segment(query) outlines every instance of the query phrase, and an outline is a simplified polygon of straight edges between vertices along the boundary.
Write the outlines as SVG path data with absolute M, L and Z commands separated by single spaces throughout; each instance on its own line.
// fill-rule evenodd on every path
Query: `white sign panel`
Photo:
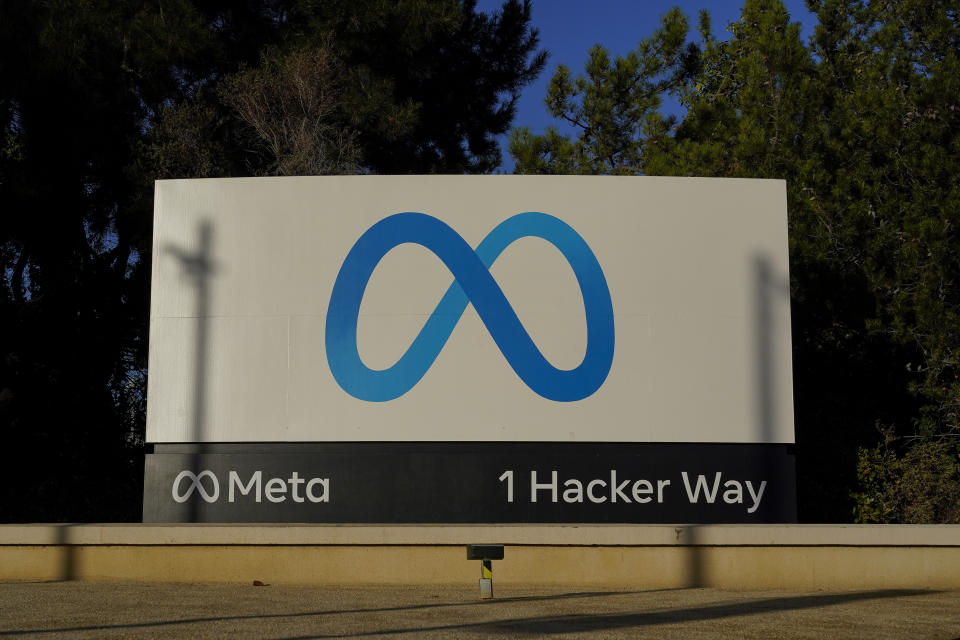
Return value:
M 549 441 L 790 443 L 794 441 L 785 186 L 783 181 L 634 177 L 472 176 L 355 176 L 162 181 L 156 187 L 147 430 L 149 442 L 444 441 Z

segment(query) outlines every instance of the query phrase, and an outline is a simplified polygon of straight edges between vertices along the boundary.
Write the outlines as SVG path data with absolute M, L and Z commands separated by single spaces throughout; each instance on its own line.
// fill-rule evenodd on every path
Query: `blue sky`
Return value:
M 560 125 L 551 118 L 543 103 L 548 82 L 558 64 L 568 65 L 574 74 L 581 73 L 589 50 L 594 44 L 603 44 L 612 55 L 622 55 L 635 48 L 638 42 L 652 32 L 659 23 L 659 18 L 673 6 L 679 6 L 689 17 L 695 29 L 700 8 L 708 8 L 711 13 L 714 34 L 718 37 L 725 36 L 725 26 L 739 17 L 743 0 L 682 0 L 673 2 L 656 0 L 533 0 L 532 18 L 534 26 L 539 30 L 541 47 L 550 51 L 547 65 L 538 80 L 526 88 L 519 101 L 514 126 L 528 126 L 536 133 L 542 133 L 547 125 Z M 808 12 L 802 0 L 786 0 L 791 19 L 803 23 L 805 38 L 812 34 L 815 17 Z M 478 10 L 487 12 L 495 10 L 502 4 L 502 0 L 478 0 Z M 512 173 L 513 163 L 506 148 L 506 135 L 501 141 L 504 157 L 503 172 Z

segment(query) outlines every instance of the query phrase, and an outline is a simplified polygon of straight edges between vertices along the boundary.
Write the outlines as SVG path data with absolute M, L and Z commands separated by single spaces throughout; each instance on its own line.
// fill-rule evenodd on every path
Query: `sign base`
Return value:
M 148 522 L 464 523 L 796 523 L 795 461 L 789 444 L 593 443 L 501 443 L 415 442 L 410 443 L 298 443 L 156 444 L 154 453 L 146 456 L 143 519 Z

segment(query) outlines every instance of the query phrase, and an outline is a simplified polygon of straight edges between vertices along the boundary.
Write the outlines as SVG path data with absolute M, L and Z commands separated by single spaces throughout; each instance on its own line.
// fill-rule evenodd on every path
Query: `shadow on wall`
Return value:
M 686 577 L 685 586 L 691 588 L 707 586 L 704 571 L 705 561 L 703 547 L 698 544 L 699 525 L 689 525 L 675 528 L 678 542 L 683 541 L 688 545 L 686 554 Z
M 789 316 L 781 321 L 784 307 L 789 311 L 790 299 L 790 278 L 777 273 L 770 258 L 764 254 L 755 254 L 752 263 L 754 287 L 754 307 L 753 314 L 755 390 L 755 422 L 758 442 L 775 442 L 778 434 L 778 419 L 790 420 L 790 442 L 794 441 L 792 406 L 792 384 L 787 392 L 787 398 L 791 399 L 790 407 L 777 407 L 778 389 L 783 382 L 777 378 L 786 374 L 792 379 L 792 362 L 789 356 L 793 348 L 788 348 L 786 358 L 778 348 L 781 340 L 791 341 Z M 776 477 L 775 461 L 767 458 L 760 471 L 767 477 Z M 778 321 L 785 323 L 787 336 L 778 335 Z M 784 409 L 789 410 L 785 417 Z M 778 356 L 784 360 L 778 362 Z
M 772 442 L 776 432 L 775 428 L 778 411 L 776 394 L 778 382 L 777 375 L 788 368 L 790 363 L 776 362 L 776 310 L 785 304 L 789 306 L 790 294 L 789 279 L 783 279 L 776 273 L 769 257 L 764 254 L 755 254 L 752 261 L 752 275 L 754 290 L 752 327 L 754 339 L 754 380 L 747 383 L 754 386 L 756 442 Z
M 196 443 L 190 467 L 197 473 L 202 465 L 203 448 L 202 444 L 207 436 L 206 424 L 207 363 L 209 358 L 211 279 L 217 269 L 213 260 L 213 227 L 209 220 L 201 220 L 197 226 L 196 250 L 191 252 L 181 247 L 170 245 L 164 246 L 164 253 L 169 254 L 179 261 L 185 277 L 194 291 L 195 338 L 193 352 L 193 387 L 191 421 L 188 442 Z M 188 522 L 199 522 L 199 500 L 191 500 Z
M 72 543 L 71 538 L 72 525 L 66 524 L 57 526 L 56 544 L 60 546 L 61 550 L 60 570 L 58 580 L 63 581 L 70 581 L 76 579 L 77 574 L 76 567 L 76 558 L 75 549 Z
M 753 290 L 751 315 L 753 342 L 753 379 L 745 382 L 753 388 L 755 436 L 754 442 L 761 443 L 776 442 L 778 412 L 777 401 L 778 377 L 791 363 L 777 362 L 777 310 L 789 302 L 790 291 L 789 280 L 779 277 L 770 258 L 766 254 L 758 253 L 753 256 L 750 267 Z M 676 528 L 677 540 L 687 544 L 686 585 L 690 587 L 709 587 L 704 571 L 704 547 L 698 543 L 699 527 L 694 524 Z M 759 470 L 763 477 L 776 477 L 773 459 L 767 459 Z

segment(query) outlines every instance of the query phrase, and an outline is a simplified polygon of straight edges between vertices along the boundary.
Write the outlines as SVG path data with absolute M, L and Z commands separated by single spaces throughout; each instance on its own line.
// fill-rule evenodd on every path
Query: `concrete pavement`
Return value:
M 617 591 L 555 587 L 498 587 L 495 601 L 479 601 L 476 583 L 445 586 L 375 587 L 342 588 L 286 585 L 254 586 L 248 584 L 159 584 L 92 582 L 0 583 L 0 637 L 55 638 L 277 638 L 374 637 L 480 638 L 501 637 L 655 638 L 672 637 L 697 638 L 960 638 L 960 591 L 885 590 L 836 592 L 736 591 L 712 589 Z

